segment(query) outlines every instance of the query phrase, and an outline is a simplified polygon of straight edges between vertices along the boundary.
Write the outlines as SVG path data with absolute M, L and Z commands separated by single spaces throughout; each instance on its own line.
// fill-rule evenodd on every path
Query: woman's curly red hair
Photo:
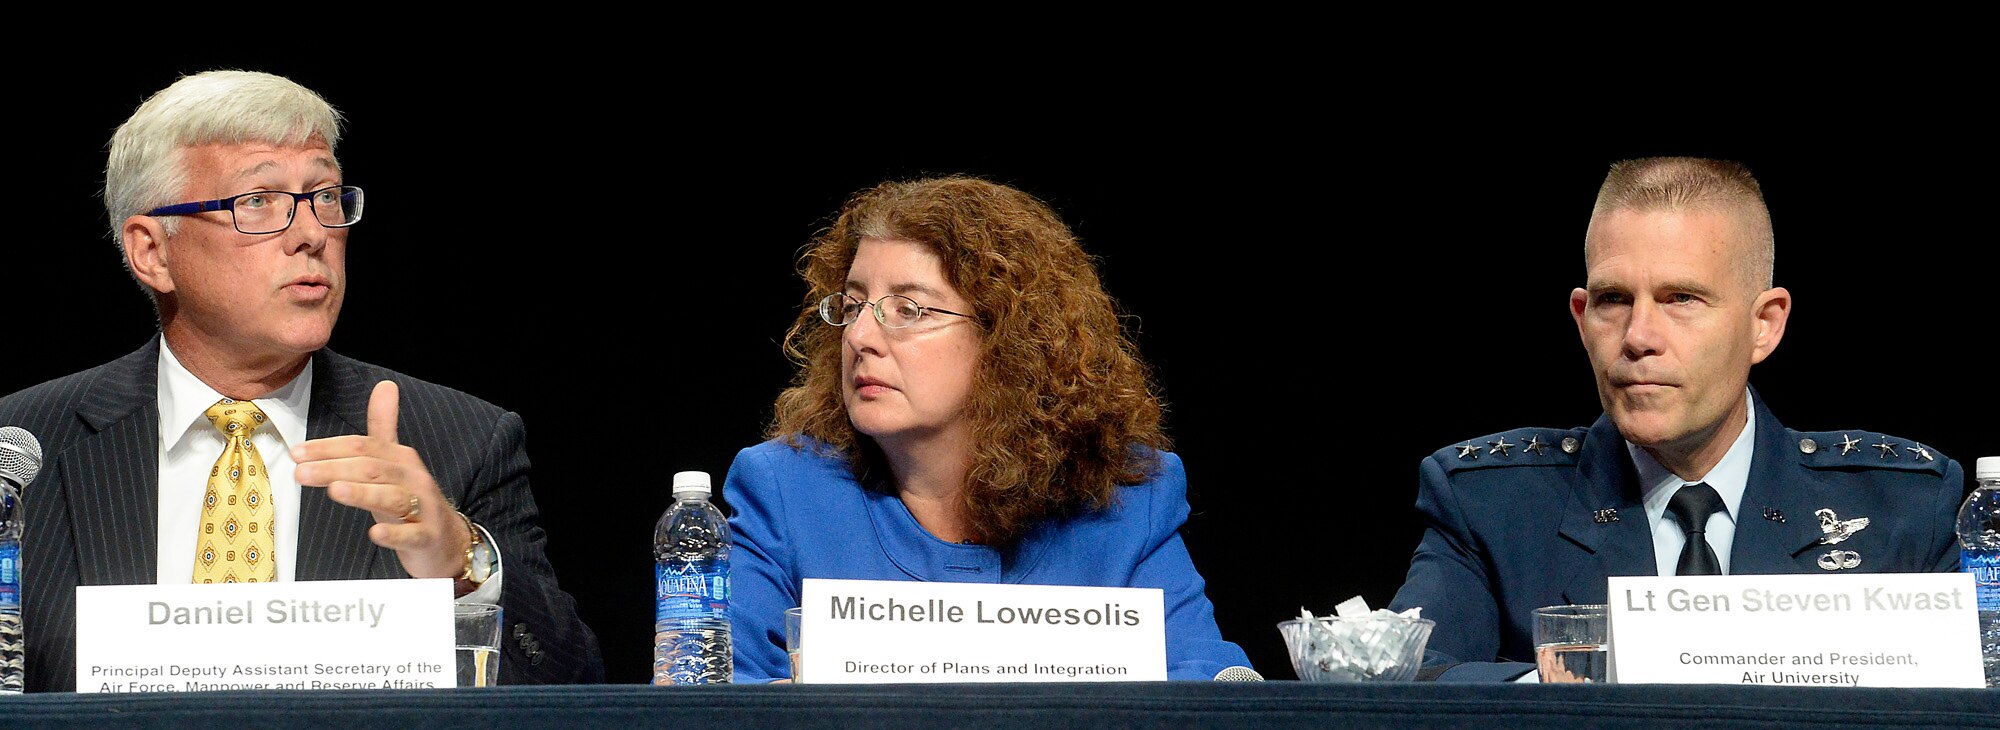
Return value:
M 1161 428 L 1162 407 L 1149 370 L 1120 326 L 1115 307 L 1073 233 L 1047 205 L 1020 190 L 976 178 L 957 176 L 882 184 L 850 198 L 831 227 L 819 233 L 799 264 L 810 291 L 785 340 L 785 352 L 801 369 L 777 399 L 769 435 L 798 447 L 805 436 L 847 458 L 863 485 L 889 490 L 887 461 L 870 437 L 856 432 L 845 412 L 841 384 L 842 331 L 819 320 L 817 300 L 842 290 L 861 238 L 900 239 L 925 244 L 940 257 L 946 279 L 971 302 L 981 336 L 981 354 L 966 415 L 972 422 L 975 443 L 965 491 L 965 516 L 982 543 L 1012 545 L 1041 521 L 1107 505 L 1117 486 L 1150 478 L 1169 443 Z

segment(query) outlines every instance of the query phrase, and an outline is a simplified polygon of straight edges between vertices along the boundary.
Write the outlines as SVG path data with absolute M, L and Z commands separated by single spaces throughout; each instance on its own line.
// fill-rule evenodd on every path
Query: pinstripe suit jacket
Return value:
M 0 397 L 0 423 L 26 427 L 42 441 L 45 459 L 42 471 L 25 494 L 24 607 L 28 691 L 71 691 L 75 682 L 74 586 L 152 583 L 156 580 L 158 457 L 157 338 L 137 351 L 107 364 Z M 573 598 L 559 588 L 544 552 L 545 535 L 536 523 L 538 511 L 529 488 L 523 424 L 517 415 L 463 393 L 322 350 L 313 355 L 314 375 L 307 428 L 309 440 L 365 432 L 367 402 L 375 382 L 389 378 L 402 386 L 398 438 L 419 453 L 443 492 L 492 534 L 505 561 L 502 683 L 601 683 L 602 662 L 594 635 L 578 618 Z M 321 489 L 302 489 L 296 578 L 302 580 L 408 578 L 395 554 L 368 541 L 369 513 L 332 502 Z

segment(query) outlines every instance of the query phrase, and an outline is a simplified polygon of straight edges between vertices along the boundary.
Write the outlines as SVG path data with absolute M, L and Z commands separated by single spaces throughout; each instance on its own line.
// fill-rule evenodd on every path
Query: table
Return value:
M 1053 728 L 1352 727 L 1559 727 L 1567 730 L 1598 727 L 1673 726 L 1802 728 L 1899 727 L 2000 727 L 2000 690 L 1629 685 L 1585 686 L 1489 684 L 1178 683 L 649 687 L 636 685 L 375 691 L 253 691 L 188 694 L 90 695 L 58 694 L 0 697 L 0 727 L 205 727 L 326 727 L 347 730 L 375 727 L 619 728 L 910 727 L 967 726 L 1048 730 Z

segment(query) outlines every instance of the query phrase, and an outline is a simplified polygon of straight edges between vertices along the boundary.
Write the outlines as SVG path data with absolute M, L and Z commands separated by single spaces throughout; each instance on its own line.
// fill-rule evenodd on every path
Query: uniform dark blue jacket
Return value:
M 1624 440 L 1607 415 L 1587 429 L 1519 429 L 1495 435 L 1437 451 L 1421 464 L 1418 507 L 1428 526 L 1392 608 L 1423 607 L 1423 616 L 1436 621 L 1426 668 L 1445 681 L 1506 680 L 1533 669 L 1531 611 L 1549 605 L 1607 603 L 1606 577 L 1657 575 L 1652 538 L 1636 473 Z M 1753 456 L 1729 558 L 1732 575 L 1846 572 L 1942 572 L 1958 570 L 1954 522 L 1966 485 L 1960 465 L 1917 442 L 1865 431 L 1798 432 L 1784 428 L 1753 392 L 1756 431 Z M 1870 524 L 1833 548 L 1820 544 L 1823 532 L 1815 511 L 1829 508 L 1841 519 L 1868 517 Z M 1857 554 L 1859 563 L 1827 571 L 1820 559 L 1835 548 Z M 1512 448 L 1494 449 L 1504 439 Z

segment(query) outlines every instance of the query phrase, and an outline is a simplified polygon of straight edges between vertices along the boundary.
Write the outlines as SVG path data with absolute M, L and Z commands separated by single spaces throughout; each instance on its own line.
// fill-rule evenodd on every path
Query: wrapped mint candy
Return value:
M 1301 680 L 1315 682 L 1364 681 L 1407 681 L 1413 678 L 1421 664 L 1423 651 L 1435 622 L 1420 617 L 1420 607 L 1399 614 L 1386 610 L 1369 610 L 1365 600 L 1357 596 L 1337 605 L 1334 616 L 1317 617 L 1302 607 L 1299 619 L 1279 623 L 1279 628 L 1287 644 L 1294 668 Z

